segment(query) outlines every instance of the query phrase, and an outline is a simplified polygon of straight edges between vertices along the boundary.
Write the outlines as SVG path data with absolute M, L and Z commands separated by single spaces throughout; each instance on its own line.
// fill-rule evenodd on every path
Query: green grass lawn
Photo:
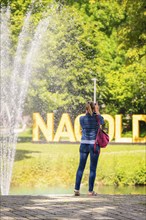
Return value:
M 11 185 L 14 187 L 20 186 L 37 187 L 60 185 L 64 185 L 66 186 L 74 184 L 76 172 L 78 166 L 79 156 L 79 145 L 73 144 L 44 144 L 22 143 L 17 144 L 17 148 L 14 166 L 13 171 L 12 181 Z M 103 185 L 143 185 L 146 183 L 145 178 L 145 147 L 144 145 L 109 145 L 106 149 L 102 149 L 99 160 L 97 170 L 96 184 Z M 88 185 L 89 165 L 89 159 L 87 164 L 82 181 L 84 185 Z

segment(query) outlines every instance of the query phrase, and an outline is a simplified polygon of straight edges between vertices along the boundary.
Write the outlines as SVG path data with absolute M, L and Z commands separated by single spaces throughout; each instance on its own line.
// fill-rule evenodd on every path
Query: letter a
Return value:
M 61 118 L 60 122 L 55 135 L 54 141 L 59 142 L 61 137 L 69 138 L 71 142 L 75 142 L 75 138 L 72 125 L 69 115 L 66 113 L 64 113 Z

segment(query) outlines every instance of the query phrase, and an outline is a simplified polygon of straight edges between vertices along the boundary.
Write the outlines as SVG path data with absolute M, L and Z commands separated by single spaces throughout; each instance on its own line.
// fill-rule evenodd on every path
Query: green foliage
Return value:
M 116 152 L 111 154 L 109 159 L 108 154 L 103 154 L 100 159 L 99 166 L 98 170 L 99 180 L 100 181 L 109 185 L 136 185 L 145 184 L 145 159 L 143 155 L 142 157 L 142 153 L 134 151 L 132 152 L 120 151 L 122 152 Z M 135 159 L 135 155 L 136 157 L 136 162 Z
M 111 73 L 107 74 L 107 81 L 110 86 L 110 96 L 111 102 L 113 102 L 118 111 L 119 112 L 124 114 L 127 113 L 145 113 L 146 105 L 144 101 L 146 98 L 146 89 L 145 84 L 146 86 L 145 70 L 143 65 L 134 63 L 134 64 L 122 68 L 118 71 L 112 71 Z
M 11 10 L 11 20 L 12 40 L 15 48 L 18 40 L 18 36 L 21 30 L 24 20 L 25 15 L 31 7 L 32 13 L 31 17 L 32 23 L 32 30 L 33 32 L 41 19 L 47 16 L 50 21 L 50 25 L 44 37 L 40 53 L 35 62 L 33 75 L 25 105 L 25 110 L 24 114 L 30 114 L 37 111 L 43 115 L 54 110 L 58 110 L 58 115 L 65 111 L 72 113 L 73 117 L 85 110 L 83 106 L 86 100 L 91 100 L 93 96 L 93 83 L 92 78 L 97 77 L 97 99 L 100 105 L 105 104 L 104 113 L 111 113 L 109 114 L 121 113 L 125 114 L 132 113 L 146 113 L 146 88 L 145 65 L 145 48 L 144 43 L 146 38 L 145 29 L 145 0 L 139 0 L 107 1 L 84 0 L 76 1 L 58 1 L 48 0 L 36 1 L 32 4 L 30 0 L 25 1 L 19 0 L 11 0 L 9 3 Z M 3 5 L 8 5 L 8 1 L 3 1 Z

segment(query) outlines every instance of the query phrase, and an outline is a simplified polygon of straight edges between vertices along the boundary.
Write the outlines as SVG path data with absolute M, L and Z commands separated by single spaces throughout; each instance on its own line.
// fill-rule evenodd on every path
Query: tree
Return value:
M 73 117 L 84 110 L 84 105 L 87 100 L 91 100 L 93 96 L 93 85 L 92 78 L 97 77 L 97 95 L 99 103 L 107 105 L 103 112 L 112 114 L 133 112 L 134 113 L 145 113 L 145 92 L 146 84 L 144 75 L 145 71 L 144 67 L 145 63 L 145 50 L 144 45 L 145 35 L 144 24 L 145 26 L 144 0 L 137 0 L 109 1 L 104 0 L 100 1 L 88 0 L 72 1 L 58 1 L 59 3 L 49 0 L 35 1 L 32 7 L 30 0 L 24 2 L 11 0 L 10 5 L 12 13 L 11 18 L 12 39 L 15 46 L 22 27 L 25 15 L 30 7 L 32 11 L 31 19 L 32 23 L 32 34 L 40 20 L 47 16 L 50 20 L 50 25 L 44 37 L 39 55 L 34 63 L 34 68 L 32 80 L 30 84 L 29 92 L 25 106 L 25 113 L 30 113 L 36 111 L 40 111 L 43 115 L 57 109 L 60 114 L 65 111 L 72 113 Z M 7 5 L 9 1 L 4 1 L 3 4 Z
M 145 1 L 142 0 L 138 1 L 133 1 L 129 0 L 127 1 L 123 1 L 122 6 L 125 16 L 125 18 L 121 24 L 118 29 L 118 42 L 117 53 L 123 57 L 122 62 L 118 69 L 108 74 L 107 79 L 110 90 L 111 97 L 111 101 L 115 104 L 116 108 L 116 112 L 121 113 L 142 113 L 142 114 L 146 112 L 145 98 L 146 91 L 145 68 L 145 43 L 144 45 L 145 39 L 145 12 L 144 14 L 145 6 Z M 117 55 L 116 59 L 119 57 Z

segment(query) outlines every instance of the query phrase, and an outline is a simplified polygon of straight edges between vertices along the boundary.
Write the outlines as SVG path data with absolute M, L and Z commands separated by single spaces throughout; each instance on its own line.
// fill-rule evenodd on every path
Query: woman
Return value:
M 78 169 L 76 174 L 75 191 L 74 189 L 75 196 L 80 196 L 80 186 L 84 170 L 89 153 L 90 155 L 90 166 L 89 185 L 89 190 L 88 195 L 94 196 L 97 195 L 93 190 L 94 186 L 94 183 L 96 175 L 96 170 L 99 156 L 100 150 L 100 148 L 97 144 L 96 151 L 95 153 L 94 150 L 94 145 L 98 129 L 99 125 L 98 127 L 97 116 L 99 121 L 100 119 L 100 124 L 103 125 L 104 123 L 103 117 L 100 115 L 99 111 L 99 107 L 97 103 L 95 104 L 92 102 L 88 102 L 86 105 L 86 115 L 80 117 L 80 123 L 82 130 L 82 135 L 80 147 L 80 160 Z

